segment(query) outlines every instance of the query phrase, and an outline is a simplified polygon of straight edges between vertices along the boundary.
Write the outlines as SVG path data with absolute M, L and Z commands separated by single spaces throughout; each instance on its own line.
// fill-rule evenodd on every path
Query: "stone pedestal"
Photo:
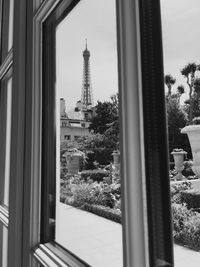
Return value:
M 113 157 L 113 164 L 115 165 L 119 165 L 120 163 L 120 152 L 116 151 L 115 151 L 112 153 Z
M 81 157 L 84 156 L 80 153 L 82 152 L 76 151 L 67 151 L 64 156 L 66 157 L 66 163 L 68 171 L 68 174 L 78 174 L 78 173 L 80 169 Z
M 171 153 L 173 156 L 175 164 L 175 170 L 179 173 L 173 178 L 176 180 L 183 180 L 186 178 L 182 175 L 182 171 L 184 170 L 184 156 L 188 153 L 181 149 L 174 149 L 172 153 Z
M 184 127 L 181 131 L 181 133 L 187 134 L 189 139 L 192 152 L 193 158 L 193 164 L 192 169 L 195 174 L 200 178 L 200 125 L 191 125 Z

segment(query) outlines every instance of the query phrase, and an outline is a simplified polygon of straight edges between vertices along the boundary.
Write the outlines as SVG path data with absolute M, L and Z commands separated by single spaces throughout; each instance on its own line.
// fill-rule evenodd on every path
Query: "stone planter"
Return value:
M 113 161 L 114 165 L 116 165 L 120 164 L 120 152 L 116 151 L 115 151 L 112 153 L 113 157 Z
M 182 171 L 184 170 L 184 156 L 188 153 L 181 149 L 174 149 L 172 153 L 171 153 L 173 156 L 175 164 L 175 170 L 179 173 L 173 178 L 176 180 L 182 180 L 186 178 L 182 175 Z
M 192 169 L 195 174 L 200 178 L 200 125 L 191 125 L 184 127 L 181 131 L 181 133 L 186 134 L 187 134 L 189 139 L 191 148 L 192 150 L 193 160 L 193 164 Z
M 69 175 L 70 174 L 78 174 L 78 173 L 80 169 L 80 163 L 82 155 L 82 153 L 78 151 L 67 151 L 64 155 L 66 158 L 66 163 Z

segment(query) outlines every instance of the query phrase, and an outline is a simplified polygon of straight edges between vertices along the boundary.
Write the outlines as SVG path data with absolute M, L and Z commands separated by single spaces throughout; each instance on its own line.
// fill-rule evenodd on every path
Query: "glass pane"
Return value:
M 1 224 L 0 227 L 0 238 L 2 243 L 0 251 L 0 262 L 1 262 L 0 266 L 5 267 L 9 266 L 7 265 L 8 257 L 8 229 L 4 226 Z
M 3 2 L 3 19 L 2 38 L 2 50 L 1 55 L 2 61 L 5 59 L 10 49 L 12 48 L 13 44 L 13 36 L 14 18 L 14 0 L 5 1 L 5 0 Z
M 7 266 L 8 254 L 8 230 L 4 225 L 3 227 L 3 238 L 2 242 L 3 240 L 2 251 L 2 267 L 7 267 L 8 265 Z
M 12 48 L 13 42 L 13 28 L 14 24 L 13 26 L 14 18 L 14 0 L 10 0 L 9 15 L 8 33 L 8 51 Z
M 86 0 L 80 3 L 56 28 L 56 87 L 57 109 L 57 144 L 56 217 L 56 228 L 55 241 L 92 266 L 123 266 L 122 252 L 121 200 L 119 137 L 119 118 L 117 56 L 115 1 Z
M 1 81 L 0 100 L 0 115 L 1 129 L 0 133 L 1 139 L 1 161 L 0 168 L 1 176 L 3 179 L 1 181 L 1 203 L 7 206 L 8 208 L 9 204 L 9 192 L 10 170 L 10 161 L 11 139 L 11 118 L 12 90 L 12 79 L 10 78 L 5 77 L 5 79 Z
M 200 29 L 194 25 L 199 25 L 200 19 L 199 15 L 200 9 L 200 4 L 198 0 L 189 1 L 181 0 L 161 0 L 162 22 L 163 34 L 164 68 L 165 75 L 164 77 L 166 100 L 166 106 L 168 127 L 170 175 L 171 200 L 173 227 L 174 249 L 174 259 L 176 267 L 187 266 L 195 267 L 199 265 L 199 256 L 200 244 L 199 240 L 200 236 L 199 232 L 200 226 L 200 204 L 198 200 L 200 196 L 200 145 L 200 82 L 200 68 L 198 39 L 200 34 Z

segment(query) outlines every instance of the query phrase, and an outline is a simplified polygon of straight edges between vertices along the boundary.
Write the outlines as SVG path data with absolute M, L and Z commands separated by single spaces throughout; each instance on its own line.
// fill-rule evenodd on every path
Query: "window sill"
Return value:
M 56 266 L 63 267 L 78 267 L 76 266 L 83 267 L 89 267 L 89 265 L 80 260 L 54 242 L 50 242 L 52 243 L 41 244 L 33 250 L 33 255 L 38 261 L 41 264 L 45 267 L 58 267 Z

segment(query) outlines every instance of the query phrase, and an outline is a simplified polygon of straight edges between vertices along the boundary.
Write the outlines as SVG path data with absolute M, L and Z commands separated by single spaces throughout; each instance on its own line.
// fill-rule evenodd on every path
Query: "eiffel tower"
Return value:
M 86 111 L 91 110 L 94 104 L 93 102 L 92 89 L 91 81 L 90 68 L 90 61 L 89 63 L 90 54 L 89 50 L 87 48 L 87 38 L 86 41 L 86 47 L 84 51 L 83 52 L 83 60 L 84 58 L 83 65 L 83 71 L 82 88 L 81 101 L 82 107 L 82 111 Z

